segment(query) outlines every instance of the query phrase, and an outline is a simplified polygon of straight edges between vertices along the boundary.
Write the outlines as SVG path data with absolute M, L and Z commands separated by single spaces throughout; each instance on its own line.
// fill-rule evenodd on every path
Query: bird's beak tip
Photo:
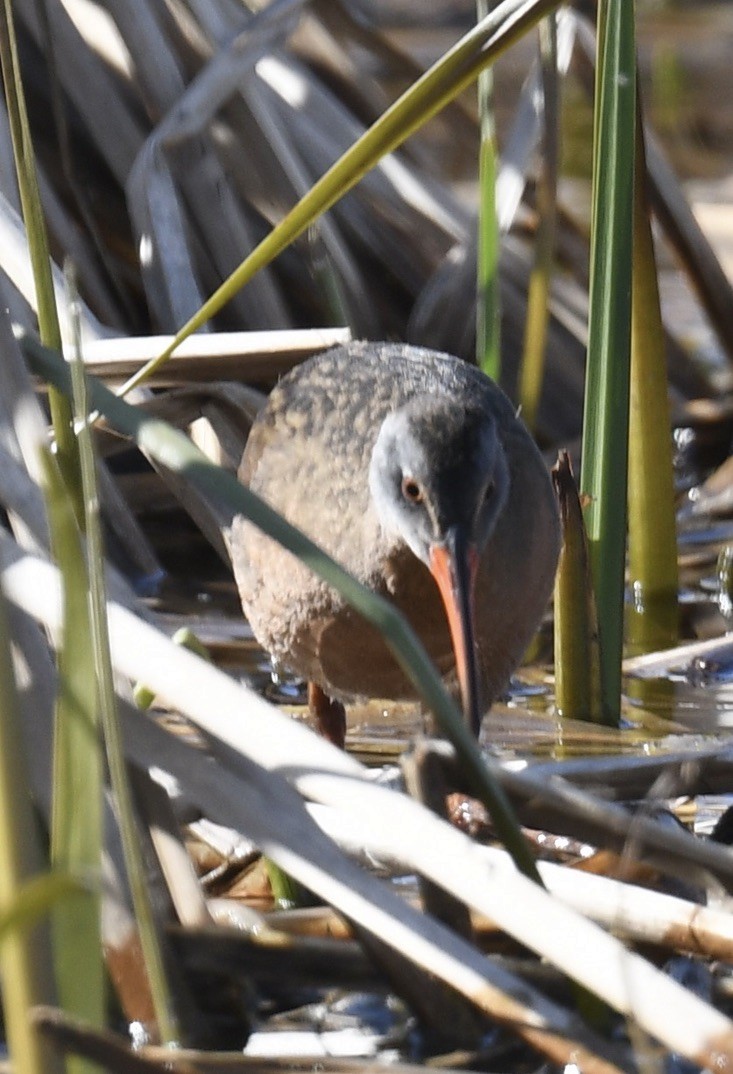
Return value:
M 455 658 L 465 718 L 477 735 L 480 725 L 481 715 L 475 647 L 473 596 L 479 559 L 478 551 L 473 544 L 461 539 L 460 534 L 453 533 L 447 540 L 433 543 L 430 548 L 430 569 L 438 586 L 446 612 Z

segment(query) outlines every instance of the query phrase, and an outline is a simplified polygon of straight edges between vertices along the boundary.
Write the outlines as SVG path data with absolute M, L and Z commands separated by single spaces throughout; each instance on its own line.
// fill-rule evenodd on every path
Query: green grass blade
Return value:
M 531 430 L 535 431 L 543 378 L 555 238 L 558 168 L 559 95 L 557 61 L 557 17 L 553 13 L 541 23 L 539 30 L 542 73 L 544 128 L 542 163 L 537 185 L 536 202 L 538 221 L 535 242 L 535 256 L 529 283 L 523 353 L 520 373 L 519 398 L 523 419 Z
M 395 607 L 360 584 L 302 533 L 289 524 L 231 474 L 211 463 L 183 433 L 131 406 L 109 391 L 96 378 L 88 378 L 92 407 L 104 414 L 114 428 L 134 439 L 143 452 L 174 472 L 181 474 L 206 496 L 242 514 L 290 551 L 342 594 L 349 603 L 380 631 L 395 657 L 427 706 L 435 715 L 445 735 L 453 744 L 473 792 L 488 807 L 500 837 L 522 872 L 539 882 L 539 874 L 505 795 L 487 767 L 475 741 L 419 640 Z M 69 371 L 62 359 L 29 336 L 20 336 L 24 351 L 34 372 L 65 392 L 70 390 Z
M 393 104 L 321 178 L 237 268 L 202 307 L 180 330 L 165 350 L 128 380 L 119 392 L 123 395 L 144 381 L 167 360 L 181 342 L 206 323 L 261 269 L 269 263 L 360 180 L 381 158 L 401 145 L 408 137 L 475 80 L 481 70 L 493 62 L 540 20 L 559 5 L 559 0 L 504 0 L 490 14 L 468 33 Z
M 89 410 L 86 380 L 77 336 L 76 354 L 71 364 L 71 375 L 75 415 L 77 424 L 89 568 L 90 623 L 97 695 L 112 790 L 114 797 L 129 885 L 155 1011 L 158 1035 L 163 1042 L 172 1043 L 178 1041 L 178 1031 L 166 979 L 163 958 L 154 921 L 144 864 L 141 857 L 131 790 L 128 780 L 121 734 L 117 715 L 106 612 L 103 547 L 99 515 L 96 467 L 90 427 L 87 420 Z
M 598 613 L 601 649 L 602 706 L 605 721 L 617 724 L 620 711 L 626 533 L 626 488 L 628 427 L 635 102 L 635 44 L 633 0 L 599 0 L 599 49 L 596 73 L 596 124 L 594 132 L 594 159 L 588 359 L 584 415 L 581 489 L 590 499 L 585 515 Z
M 68 874 L 100 874 L 103 834 L 103 771 L 96 682 L 88 602 L 89 582 L 80 534 L 66 488 L 50 452 L 46 450 L 41 455 L 53 553 L 62 575 L 64 600 L 64 626 L 58 660 L 59 686 L 55 717 L 51 841 L 51 860 L 53 867 Z M 101 1028 L 105 1021 L 105 976 L 101 942 L 99 893 L 89 890 L 76 899 L 60 901 L 53 913 L 54 954 L 61 1007 Z M 80 1073 L 94 1068 L 72 1059 L 70 1069 Z
M 4 595 L 0 587 L 0 915 L 12 914 L 23 894 L 24 885 L 40 874 L 41 862 L 38 835 L 28 790 L 29 783 L 25 768 L 19 706 L 11 653 L 8 615 Z M 53 990 L 50 948 L 45 937 L 38 929 L 14 928 L 6 934 L 0 947 L 0 971 L 2 975 L 2 999 L 6 1037 L 13 1069 L 28 1074 L 54 1074 L 62 1069 L 62 1065 L 28 1020 L 28 1011 L 36 1004 L 53 1002 Z
M 490 68 L 485 68 L 478 76 L 479 145 L 479 187 L 477 265 L 476 359 L 476 363 L 483 371 L 496 380 L 500 378 L 501 366 L 500 343 L 500 300 L 499 277 L 500 237 L 496 206 L 496 185 L 498 156 L 492 98 L 493 76 Z M 477 13 L 479 21 L 487 18 L 492 7 L 497 6 L 490 0 L 477 0 Z
M 55 300 L 47 235 L 35 168 L 35 160 L 18 59 L 11 0 L 4 0 L 0 19 L 0 60 L 22 209 L 37 299 L 39 329 L 42 342 L 57 350 L 61 350 L 61 335 Z M 60 468 L 74 501 L 77 518 L 81 520 L 81 494 L 76 446 L 73 434 L 71 405 L 66 397 L 53 389 L 48 393 Z
M 670 408 L 668 397 L 665 340 L 660 308 L 657 271 L 646 191 L 646 164 L 641 109 L 637 100 L 636 121 L 636 162 L 634 189 L 634 248 L 631 355 L 629 469 L 629 582 L 631 599 L 627 614 L 627 641 L 630 652 L 634 654 L 673 647 L 678 642 L 678 571 Z

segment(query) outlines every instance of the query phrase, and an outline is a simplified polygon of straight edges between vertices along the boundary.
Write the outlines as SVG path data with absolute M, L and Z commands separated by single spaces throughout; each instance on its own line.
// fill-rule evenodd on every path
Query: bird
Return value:
M 504 391 L 478 368 L 458 358 L 413 345 L 394 342 L 353 341 L 304 361 L 279 380 L 253 423 L 238 471 L 238 478 L 333 557 L 366 587 L 391 601 L 404 614 L 443 677 L 459 690 L 467 723 L 477 735 L 484 714 L 506 686 L 545 612 L 552 589 L 560 543 L 558 508 L 548 472 L 539 449 Z M 325 735 L 342 745 L 345 729 L 343 702 L 360 697 L 408 700 L 417 691 L 379 634 L 331 586 L 241 515 L 234 518 L 228 540 L 241 605 L 256 638 L 276 663 L 309 682 L 309 702 Z

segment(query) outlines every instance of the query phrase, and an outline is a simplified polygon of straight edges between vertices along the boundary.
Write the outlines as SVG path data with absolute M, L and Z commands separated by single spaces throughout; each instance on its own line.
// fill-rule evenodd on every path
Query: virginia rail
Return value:
M 252 427 L 239 470 L 239 479 L 317 542 L 361 582 L 391 600 L 403 612 L 445 678 L 457 675 L 467 720 L 477 733 L 481 716 L 505 685 L 536 629 L 551 592 L 559 547 L 559 524 L 554 494 L 541 454 L 503 391 L 478 369 L 454 357 L 403 344 L 354 342 L 308 360 L 279 381 Z M 235 520 L 229 539 L 242 606 L 258 640 L 274 659 L 315 685 L 309 696 L 330 738 L 342 738 L 343 707 L 329 708 L 328 700 L 365 696 L 396 699 L 414 697 L 414 688 L 379 636 L 329 585 L 241 516 Z

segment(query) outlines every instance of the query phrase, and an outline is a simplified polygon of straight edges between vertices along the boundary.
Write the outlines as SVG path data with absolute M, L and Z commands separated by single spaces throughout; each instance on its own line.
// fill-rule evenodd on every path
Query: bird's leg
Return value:
M 338 748 L 345 749 L 346 719 L 344 704 L 329 697 L 318 684 L 308 681 L 308 704 L 311 714 L 315 717 L 319 733 Z

